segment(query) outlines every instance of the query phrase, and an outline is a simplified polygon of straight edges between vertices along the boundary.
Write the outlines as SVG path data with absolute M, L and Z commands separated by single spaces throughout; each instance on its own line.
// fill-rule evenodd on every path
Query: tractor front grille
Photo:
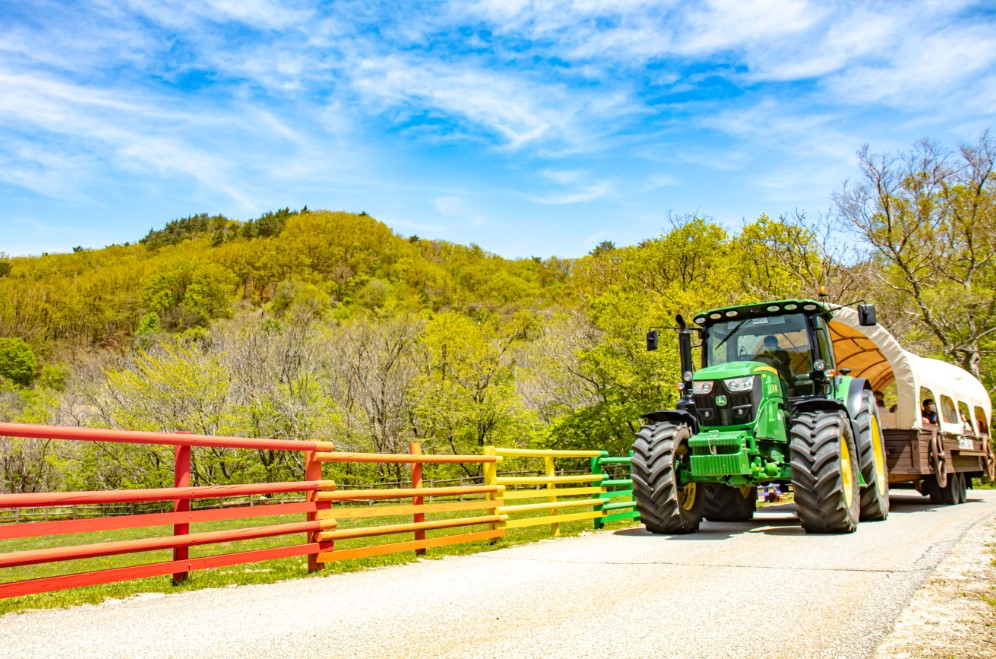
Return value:
M 708 427 L 717 427 L 738 426 L 751 423 L 755 420 L 760 406 L 762 395 L 760 376 L 755 375 L 753 388 L 749 391 L 733 393 L 727 390 L 724 380 L 714 380 L 713 389 L 708 395 L 692 395 L 699 424 Z M 725 397 L 725 405 L 719 405 L 717 398 Z

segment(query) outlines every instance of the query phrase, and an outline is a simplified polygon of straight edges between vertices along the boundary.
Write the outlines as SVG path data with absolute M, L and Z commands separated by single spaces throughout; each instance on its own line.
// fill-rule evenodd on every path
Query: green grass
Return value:
M 270 583 L 292 579 L 309 578 L 416 561 L 414 552 L 408 552 L 328 563 L 323 571 L 312 574 L 307 573 L 307 557 L 295 557 L 191 572 L 187 581 L 174 586 L 169 577 L 155 577 L 4 599 L 0 600 L 0 614 L 43 608 L 54 608 L 88 604 L 145 593 L 166 593 L 241 585 Z M 29 579 L 167 561 L 172 560 L 172 550 L 155 551 L 3 569 L 0 573 L 0 582 L 5 583 Z M 56 547 L 165 536 L 173 534 L 171 525 L 110 531 L 0 541 L 0 553 Z M 427 550 L 426 559 L 485 552 L 535 541 L 551 537 L 549 525 L 509 530 L 506 537 L 492 544 L 487 541 L 450 545 Z M 190 548 L 190 558 L 299 544 L 304 541 L 303 534 L 200 546 Z M 299 514 L 240 520 L 191 524 L 190 533 L 205 532 L 303 521 L 304 515 Z M 412 533 L 336 541 L 335 548 L 340 549 L 412 540 Z M 339 529 L 411 522 L 411 516 L 340 520 Z M 574 536 L 593 529 L 592 520 L 560 523 L 560 536 Z M 483 530 L 484 525 L 428 531 L 427 538 Z M 446 515 L 427 515 L 427 520 L 483 514 L 471 512 Z M 629 519 L 606 524 L 607 530 L 635 525 Z

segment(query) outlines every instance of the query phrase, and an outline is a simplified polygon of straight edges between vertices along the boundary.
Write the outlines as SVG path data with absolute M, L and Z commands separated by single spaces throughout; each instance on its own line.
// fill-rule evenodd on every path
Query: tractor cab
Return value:
M 787 401 L 797 398 L 827 395 L 835 374 L 835 364 L 829 329 L 830 312 L 822 303 L 811 300 L 783 300 L 768 303 L 712 310 L 693 319 L 701 327 L 702 349 L 702 371 L 695 373 L 695 379 L 709 378 L 712 371 L 722 365 L 727 372 L 737 362 L 746 375 L 755 367 L 749 363 L 761 363 L 775 370 Z

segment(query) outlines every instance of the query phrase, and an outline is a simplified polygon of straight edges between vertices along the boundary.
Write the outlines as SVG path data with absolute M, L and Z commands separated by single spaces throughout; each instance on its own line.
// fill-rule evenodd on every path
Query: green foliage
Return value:
M 42 367 L 38 380 L 38 385 L 45 389 L 60 392 L 64 390 L 72 375 L 72 371 L 68 366 L 61 364 L 47 364 Z
M 216 264 L 208 262 L 179 264 L 174 270 L 153 274 L 143 285 L 142 297 L 145 308 L 158 317 L 162 326 L 171 330 L 184 330 L 195 326 L 205 327 L 210 320 L 228 316 L 230 312 L 229 302 L 234 290 L 233 277 L 227 270 Z M 152 320 L 147 314 L 144 318 Z
M 242 227 L 241 235 L 246 238 L 271 237 L 279 235 L 289 217 L 294 214 L 289 208 L 286 207 L 275 212 L 267 212 L 255 220 L 249 220 Z M 307 212 L 305 207 L 301 212 Z
M 188 240 L 202 237 L 223 227 L 230 220 L 222 215 L 208 216 L 205 212 L 195 215 L 171 221 L 161 230 L 152 230 L 139 242 L 151 249 L 158 249 L 170 245 L 176 245 Z
M 25 387 L 30 386 L 34 378 L 37 367 L 37 360 L 29 345 L 21 337 L 0 338 L 0 375 L 14 383 Z

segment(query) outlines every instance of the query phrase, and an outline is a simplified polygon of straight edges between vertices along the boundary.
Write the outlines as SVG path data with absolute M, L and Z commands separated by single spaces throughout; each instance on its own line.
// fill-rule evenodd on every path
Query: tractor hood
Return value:
M 703 368 L 695 372 L 692 381 L 719 380 L 763 373 L 770 373 L 777 376 L 777 371 L 772 367 L 761 362 L 751 361 L 734 361 Z

